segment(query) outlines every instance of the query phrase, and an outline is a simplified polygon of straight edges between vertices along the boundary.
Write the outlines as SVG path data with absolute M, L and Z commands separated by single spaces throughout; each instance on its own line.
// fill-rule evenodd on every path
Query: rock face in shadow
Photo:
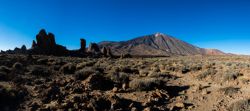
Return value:
M 112 57 L 111 49 L 105 48 L 105 53 L 102 53 L 97 43 L 90 43 L 89 47 L 86 50 L 86 40 L 82 38 L 80 40 L 80 49 L 74 50 L 69 50 L 65 47 L 56 43 L 55 37 L 54 34 L 50 33 L 47 33 L 43 28 L 36 36 L 36 41 L 34 40 L 32 41 L 32 45 L 30 49 L 27 49 L 25 45 L 24 45 L 20 48 L 16 48 L 13 50 L 1 51 L 0 53 L 5 54 L 20 54 L 39 55 L 45 55 L 62 56 L 81 57 L 91 57 L 95 58 L 104 57 Z
M 86 40 L 84 39 L 80 39 L 81 48 L 80 49 L 81 52 L 85 52 L 86 48 Z
M 113 57 L 113 55 L 110 48 L 103 47 L 101 50 L 101 53 L 106 57 Z
M 25 45 L 22 45 L 21 48 L 16 47 L 14 50 L 1 51 L 1 53 L 12 54 L 27 54 L 28 52 L 28 51 Z
M 10 54 L 20 54 L 43 55 L 65 56 L 82 57 L 115 57 L 113 58 L 119 57 L 123 58 L 129 55 L 128 57 L 137 57 L 135 56 L 144 57 L 151 57 L 174 56 L 197 55 L 228 55 L 228 54 L 216 49 L 208 49 L 200 48 L 177 39 L 171 36 L 160 33 L 139 37 L 128 41 L 114 42 L 105 41 L 98 44 L 94 43 L 90 43 L 88 48 L 86 48 L 86 39 L 80 39 L 80 49 L 73 50 L 69 50 L 65 47 L 56 43 L 55 36 L 51 33 L 47 33 L 43 28 L 36 36 L 36 40 L 37 41 L 33 40 L 31 49 L 27 49 L 25 45 L 20 48 L 16 48 L 13 50 L 1 51 L 1 53 Z
M 88 48 L 87 52 L 92 53 L 99 54 L 101 52 L 98 45 L 95 43 L 90 43 Z
M 54 55 L 58 56 L 67 55 L 68 53 L 68 49 L 67 51 L 66 47 L 56 44 L 55 39 L 55 38 L 54 34 L 50 33 L 47 34 L 45 30 L 43 28 L 37 35 L 36 37 L 36 41 L 37 42 L 33 41 L 31 50 L 30 51 L 31 54 L 39 54 L 50 55 Z

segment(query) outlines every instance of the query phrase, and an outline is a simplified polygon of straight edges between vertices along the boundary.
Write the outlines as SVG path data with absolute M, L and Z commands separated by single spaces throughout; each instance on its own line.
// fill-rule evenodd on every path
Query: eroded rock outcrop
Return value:
M 20 48 L 16 48 L 13 50 L 1 51 L 2 54 L 20 54 L 39 55 L 46 55 L 63 56 L 82 57 L 95 57 L 93 58 L 100 57 L 111 57 L 113 56 L 110 49 L 108 48 L 103 49 L 103 51 L 100 50 L 99 46 L 95 43 L 90 43 L 88 48 L 86 48 L 86 40 L 82 38 L 80 40 L 80 49 L 73 50 L 69 50 L 65 47 L 56 43 L 55 36 L 53 33 L 47 33 L 46 30 L 42 29 L 36 36 L 36 40 L 34 40 L 32 41 L 32 45 L 30 49 L 27 49 L 25 45 L 24 45 Z
M 106 57 L 113 57 L 113 55 L 110 48 L 103 47 L 101 50 L 101 53 Z
M 54 34 L 50 33 L 47 34 L 45 30 L 43 28 L 36 37 L 36 41 L 37 42 L 33 41 L 31 51 L 32 54 L 39 54 L 52 55 L 56 55 L 60 56 L 69 54 L 68 53 L 68 49 L 67 51 L 66 47 L 56 44 L 55 39 L 55 38 Z
M 88 48 L 87 52 L 92 53 L 97 53 L 95 54 L 100 53 L 100 51 L 99 46 L 95 43 L 90 43 Z
M 80 51 L 85 52 L 86 48 L 86 40 L 84 39 L 80 39 L 80 42 L 81 46 Z

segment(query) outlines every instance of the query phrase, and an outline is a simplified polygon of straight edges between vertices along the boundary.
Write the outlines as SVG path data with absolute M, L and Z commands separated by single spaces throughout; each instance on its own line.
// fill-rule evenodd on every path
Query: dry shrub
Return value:
M 239 90 L 239 88 L 231 87 L 227 87 L 223 88 L 219 89 L 221 90 L 218 90 L 226 95 L 231 95 L 237 93 Z
M 66 74 L 74 74 L 76 70 L 76 66 L 72 63 L 69 63 L 64 65 L 60 68 L 60 72 Z
M 156 78 L 140 78 L 142 79 L 135 78 L 137 79 L 132 79 L 134 80 L 130 81 L 129 86 L 131 89 L 141 91 L 147 91 L 152 90 L 156 88 L 162 87 L 162 86 L 164 83 L 162 79 Z
M 250 100 L 248 99 L 246 100 L 240 100 L 231 104 L 228 109 L 228 111 L 249 111 L 250 109 Z
M 201 80 L 207 77 L 208 76 L 215 75 L 217 72 L 218 71 L 212 68 L 209 69 L 197 76 L 197 79 Z
M 44 66 L 38 65 L 33 65 L 28 67 L 29 71 L 28 74 L 35 75 L 35 76 L 39 76 L 46 77 L 51 75 L 51 71 L 49 70 L 50 69 Z
M 223 80 L 225 81 L 229 81 L 236 80 L 238 77 L 242 75 L 243 74 L 241 74 L 238 72 L 230 72 L 232 71 L 228 72 L 227 73 L 223 75 Z
M 92 68 L 88 67 L 86 68 L 85 68 L 75 72 L 75 79 L 78 80 L 83 80 L 90 76 L 90 75 L 95 73 L 95 70 Z

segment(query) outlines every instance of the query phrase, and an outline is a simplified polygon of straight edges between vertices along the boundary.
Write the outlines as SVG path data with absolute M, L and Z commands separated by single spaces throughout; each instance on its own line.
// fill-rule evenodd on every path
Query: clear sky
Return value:
M 76 49 L 80 48 L 80 38 L 85 38 L 88 42 L 98 42 L 106 40 L 111 41 L 115 41 L 128 40 L 140 36 L 159 32 L 171 35 L 177 38 L 202 48 L 216 48 L 226 52 L 241 54 L 250 54 L 250 0 L 0 0 L 0 49 L 4 50 L 8 49 L 12 49 L 16 46 L 20 47 L 23 43 L 29 48 L 35 36 L 41 28 L 45 28 L 46 30 L 55 34 L 57 43 L 65 46 L 69 49 Z

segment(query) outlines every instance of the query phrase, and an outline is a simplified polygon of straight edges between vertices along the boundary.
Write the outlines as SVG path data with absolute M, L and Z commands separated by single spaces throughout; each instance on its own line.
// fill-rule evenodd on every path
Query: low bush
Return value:
M 239 88 L 231 87 L 227 87 L 223 88 L 219 89 L 221 90 L 218 90 L 226 95 L 231 95 L 237 93 L 239 90 Z
M 250 99 L 245 99 L 247 100 L 240 100 L 233 103 L 228 107 L 228 111 L 249 111 L 250 109 Z
M 63 65 L 60 69 L 59 71 L 62 73 L 67 74 L 74 74 L 76 70 L 76 66 L 74 64 L 70 63 Z
M 243 74 L 241 74 L 238 72 L 227 72 L 227 73 L 223 75 L 223 80 L 225 81 L 229 81 L 236 80 L 238 77 L 242 75 Z
M 75 79 L 78 80 L 83 80 L 90 76 L 90 75 L 95 73 L 95 69 L 94 71 L 93 69 L 88 67 L 89 68 L 85 68 L 75 72 Z
M 215 75 L 217 72 L 218 71 L 212 68 L 209 69 L 197 76 L 197 79 L 201 80 L 207 77 L 208 76 Z
M 137 79 L 138 78 L 134 79 L 131 81 L 130 80 L 129 86 L 131 89 L 141 91 L 147 91 L 162 87 L 162 86 L 164 83 L 161 79 L 153 78 L 145 78 Z
M 46 77 L 51 75 L 51 71 L 49 70 L 50 69 L 44 66 L 38 65 L 33 65 L 28 67 L 29 72 L 27 74 L 38 76 Z

